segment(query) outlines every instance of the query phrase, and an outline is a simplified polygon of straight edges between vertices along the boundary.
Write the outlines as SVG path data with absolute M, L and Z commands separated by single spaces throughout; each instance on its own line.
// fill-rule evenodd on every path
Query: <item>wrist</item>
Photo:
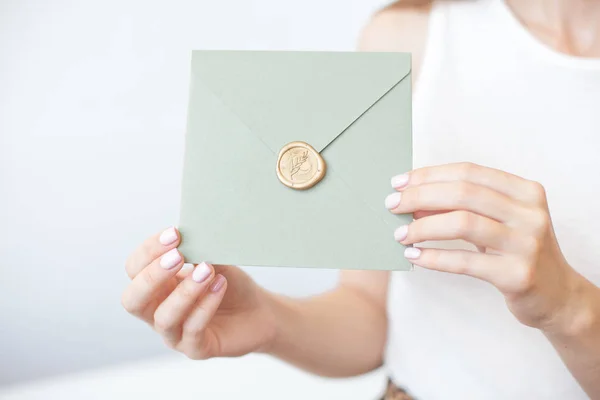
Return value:
M 258 351 L 259 352 L 276 356 L 284 341 L 285 333 L 285 327 L 292 313 L 292 303 L 290 299 L 282 295 L 266 291 L 263 291 L 263 295 L 267 311 L 269 314 L 269 323 L 267 339 Z
M 575 271 L 574 270 L 573 278 L 570 283 L 569 295 L 567 300 L 561 310 L 554 319 L 541 330 L 546 334 L 568 338 L 575 338 L 583 336 L 589 333 L 598 332 L 600 325 L 600 289 Z

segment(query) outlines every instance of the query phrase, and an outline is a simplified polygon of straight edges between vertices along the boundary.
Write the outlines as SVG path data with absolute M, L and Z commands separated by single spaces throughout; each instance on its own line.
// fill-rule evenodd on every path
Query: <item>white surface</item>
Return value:
M 0 385 L 163 352 L 162 342 L 141 323 L 126 315 L 120 307 L 120 295 L 127 282 L 123 267 L 126 256 L 144 237 L 177 222 L 190 58 L 191 49 L 216 48 L 247 49 L 289 49 L 352 50 L 360 26 L 383 0 L 314 0 L 292 1 L 262 0 L 84 0 L 0 0 Z M 265 287 L 299 296 L 321 291 L 335 284 L 335 271 L 254 269 L 250 271 Z
M 562 250 L 570 264 L 600 285 L 600 237 L 598 233 L 600 186 L 599 130 L 600 124 L 600 60 L 583 60 L 552 53 L 522 30 L 500 0 L 474 1 L 441 1 L 430 23 L 430 41 L 413 102 L 414 129 L 413 134 L 414 160 L 417 167 L 463 161 L 469 161 L 511 172 L 542 183 L 546 188 L 555 230 Z M 407 387 L 416 398 L 430 400 L 539 400 L 582 400 L 588 398 L 563 364 L 555 350 L 541 332 L 520 324 L 509 311 L 502 295 L 488 283 L 468 277 L 415 268 L 411 274 L 393 273 L 388 308 L 390 319 L 386 363 L 397 383 Z M 465 249 L 465 242 L 437 243 L 437 245 Z
M 307 374 L 268 356 L 250 355 L 237 359 L 216 359 L 198 362 L 175 356 L 157 358 L 135 363 L 76 374 L 68 375 L 58 378 L 24 384 L 0 391 L 0 400 L 116 400 L 127 399 L 162 400 L 166 399 L 189 400 L 209 399 L 228 400 L 250 399 L 273 400 L 336 400 L 355 400 L 375 399 L 384 389 L 385 377 L 380 370 L 363 376 L 347 379 L 326 379 Z

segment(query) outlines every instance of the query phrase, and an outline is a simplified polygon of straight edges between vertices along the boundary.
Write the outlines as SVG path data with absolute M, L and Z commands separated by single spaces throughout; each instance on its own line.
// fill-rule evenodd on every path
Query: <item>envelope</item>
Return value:
M 253 266 L 391 270 L 409 270 L 412 266 L 403 256 L 404 247 L 394 240 L 393 230 L 413 220 L 410 215 L 393 215 L 384 206 L 384 198 L 393 191 L 389 182 L 392 176 L 412 169 L 411 98 L 411 54 L 401 53 L 234 51 L 193 51 L 179 228 L 182 235 L 180 250 L 187 262 L 196 263 L 203 261 L 219 264 Z

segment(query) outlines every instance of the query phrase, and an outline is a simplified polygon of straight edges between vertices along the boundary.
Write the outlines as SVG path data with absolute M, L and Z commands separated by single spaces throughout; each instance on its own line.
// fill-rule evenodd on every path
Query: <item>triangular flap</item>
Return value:
M 288 142 L 305 141 L 320 151 L 410 72 L 410 54 L 404 53 L 316 52 L 231 51 L 193 51 L 192 78 L 199 80 L 213 91 L 230 110 L 234 113 L 275 153 Z

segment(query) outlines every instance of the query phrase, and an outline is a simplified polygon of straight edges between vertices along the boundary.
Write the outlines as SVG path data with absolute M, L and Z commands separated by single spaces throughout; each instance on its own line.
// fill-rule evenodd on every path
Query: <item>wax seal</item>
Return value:
M 276 172 L 279 179 L 283 184 L 293 189 L 302 190 L 310 188 L 316 184 L 325 176 L 326 168 L 326 163 L 319 153 L 311 146 L 306 142 L 292 142 L 286 145 L 280 150 L 277 162 Z

